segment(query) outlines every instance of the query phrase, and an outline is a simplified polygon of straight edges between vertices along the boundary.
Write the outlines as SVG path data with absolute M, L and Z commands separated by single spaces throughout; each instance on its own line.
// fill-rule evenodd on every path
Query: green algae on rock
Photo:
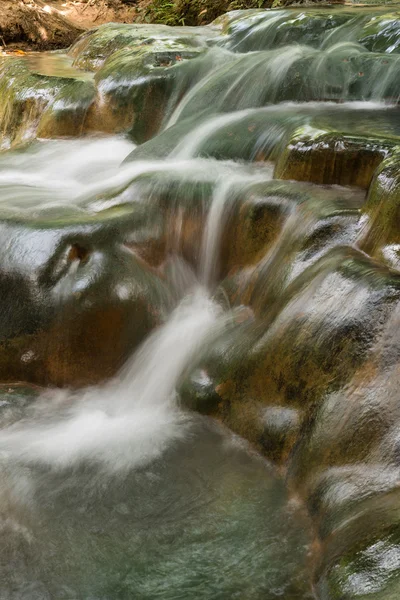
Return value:
M 91 119 L 93 122 L 92 129 L 110 132 L 129 131 L 136 142 L 140 143 L 152 137 L 160 130 L 163 123 L 196 78 L 203 74 L 200 64 L 196 74 L 187 62 L 201 55 L 205 51 L 201 48 L 191 48 L 179 43 L 173 44 L 168 43 L 149 45 L 139 49 L 124 48 L 112 55 L 97 73 L 95 78 L 98 97 Z
M 55 73 L 47 75 L 36 68 L 36 63 L 31 64 L 29 59 L 4 58 L 0 65 L 1 73 L 0 96 L 2 100 L 0 114 L 1 147 L 6 148 L 23 144 L 39 136 L 50 137 L 76 136 L 82 133 L 87 111 L 93 101 L 95 94 L 92 82 L 81 73 L 67 71 L 66 77 L 62 68 L 60 74 L 56 68 Z
M 187 90 L 209 67 L 206 63 L 194 69 L 187 68 L 187 60 L 201 56 L 208 47 L 201 36 L 175 35 L 170 31 L 149 39 L 148 26 L 136 27 L 133 33 L 129 26 L 106 25 L 84 36 L 71 50 L 71 56 L 77 55 L 67 76 L 37 71 L 31 57 L 17 59 L 11 58 L 4 59 L 2 70 L 2 85 L 0 91 L 3 101 L 0 125 L 3 136 L 3 146 L 16 145 L 37 136 L 51 138 L 74 136 L 90 132 L 101 132 L 112 133 L 131 130 L 133 135 L 142 141 L 157 133 L 162 124 Z M 98 44 L 103 48 L 103 60 L 95 66 L 90 62 L 90 56 L 98 51 Z M 95 78 L 85 73 L 83 68 L 97 70 Z M 123 33 L 118 33 L 122 27 Z
M 85 33 L 68 52 L 76 70 L 71 75 L 71 87 L 61 84 L 56 78 L 26 71 L 20 58 L 15 67 L 8 65 L 3 73 L 3 104 L 20 114 L 19 125 L 22 133 L 10 142 L 16 144 L 37 134 L 36 117 L 47 107 L 46 123 L 38 130 L 47 138 L 91 132 L 117 132 L 130 130 L 137 142 L 142 143 L 167 126 L 175 108 L 183 100 L 172 122 L 192 116 L 252 108 L 283 101 L 333 101 L 376 100 L 395 101 L 399 94 L 398 79 L 399 62 L 385 26 L 378 23 L 390 23 L 390 31 L 396 31 L 397 13 L 386 14 L 381 8 L 368 18 L 355 9 L 311 10 L 307 12 L 292 9 L 280 11 L 235 11 L 210 26 L 193 28 L 146 25 L 107 24 Z M 73 86 L 73 81 L 83 76 L 84 70 L 96 72 L 93 89 L 89 83 Z M 8 90 L 7 81 L 13 81 L 18 78 L 21 93 L 14 96 Z M 377 28 L 374 39 L 382 41 L 382 45 L 368 43 L 370 27 Z M 7 123 L 3 115 L 2 129 L 7 140 Z M 54 113 L 50 119 L 51 107 L 56 101 Z M 267 77 L 268 87 L 262 84 Z M 61 92 L 59 100 L 54 99 Z
M 277 178 L 307 181 L 322 184 L 328 184 L 351 185 L 368 189 L 376 169 L 394 146 L 386 140 L 375 140 L 355 138 L 338 134 L 325 132 L 309 128 L 299 129 L 289 143 L 287 148 L 278 161 L 275 174 Z
M 150 396 L 129 387 L 129 403 L 154 407 L 150 420 L 164 410 L 159 375 L 168 379 L 168 407 L 182 424 L 190 420 L 184 410 L 214 417 L 250 443 L 277 468 L 295 502 L 301 502 L 313 522 L 314 542 L 308 559 L 313 581 L 288 579 L 288 585 L 272 590 L 266 578 L 248 593 L 238 582 L 229 597 L 274 597 L 341 600 L 397 598 L 399 565 L 399 402 L 400 252 L 398 228 L 400 122 L 398 111 L 400 65 L 397 40 L 400 23 L 397 7 L 357 8 L 348 6 L 304 9 L 234 11 L 205 28 L 109 24 L 84 34 L 69 52 L 68 74 L 36 67 L 30 57 L 2 61 L 0 124 L 5 148 L 39 136 L 47 140 L 0 156 L 0 294 L 5 305 L 0 320 L 0 378 L 4 381 L 75 387 L 90 385 L 112 376 L 136 348 Z M 63 183 L 35 159 L 35 151 L 53 147 L 52 137 L 81 136 L 100 132 L 109 134 L 97 141 L 86 139 L 71 147 L 78 170 L 60 161 L 67 174 Z M 222 597 L 207 587 L 216 572 L 198 575 L 205 596 Z M 198 338 L 183 327 L 182 314 L 203 331 Z M 130 595 L 137 582 L 136 572 L 121 584 Z M 204 312 L 190 312 L 198 299 L 210 320 L 203 324 Z M 57 160 L 72 141 L 56 142 Z M 107 165 L 115 153 L 118 170 L 108 174 Z M 106 155 L 92 167 L 91 156 L 97 152 Z M 173 361 L 174 353 L 182 353 L 182 369 Z M 163 336 L 174 330 L 170 347 Z M 187 444 L 182 460 L 191 462 Z M 228 478 L 228 487 L 235 491 L 237 482 Z M 112 134 L 124 134 L 114 146 Z
M 129 48 L 139 50 L 145 46 L 160 45 L 173 51 L 175 45 L 193 48 L 207 46 L 207 40 L 215 37 L 218 33 L 212 28 L 175 28 L 166 26 L 142 25 L 134 25 L 109 23 L 84 33 L 71 48 L 68 53 L 73 59 L 75 67 L 93 71 L 99 70 L 110 56 L 120 50 Z

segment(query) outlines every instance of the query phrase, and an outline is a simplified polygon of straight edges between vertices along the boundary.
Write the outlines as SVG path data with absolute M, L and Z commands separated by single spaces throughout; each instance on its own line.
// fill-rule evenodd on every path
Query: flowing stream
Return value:
M 0 59 L 1 140 L 0 167 L 0 371 L 0 600 L 387 600 L 398 598 L 400 553 L 398 526 L 398 333 L 400 293 L 400 239 L 397 233 L 400 145 L 398 37 L 400 12 L 349 8 L 235 12 L 207 28 L 171 28 L 110 24 L 84 35 L 70 51 Z
M 21 600 L 113 598 L 155 599 L 244 598 L 274 598 L 286 594 L 308 599 L 306 516 L 290 499 L 271 465 L 252 453 L 245 443 L 204 417 L 181 410 L 175 386 L 201 350 L 229 325 L 235 314 L 212 299 L 211 289 L 216 283 L 219 246 L 231 183 L 260 181 L 260 173 L 227 176 L 235 167 L 227 165 L 206 165 L 216 188 L 203 235 L 199 276 L 178 261 L 171 276 L 176 292 L 174 304 L 167 310 L 165 323 L 153 332 L 114 379 L 101 387 L 90 387 L 81 392 L 49 391 L 39 395 L 20 388 L 12 389 L 0 405 L 2 428 L 0 434 L 1 477 L 0 512 L 3 543 L 0 556 L 2 598 Z M 61 214 L 75 204 L 77 211 L 103 209 L 107 193 L 144 174 L 172 169 L 197 174 L 204 166 L 204 160 L 182 157 L 166 164 L 158 161 L 120 164 L 133 147 L 125 139 L 111 138 L 102 140 L 46 142 L 21 156 L 4 155 L 0 171 L 1 201 L 14 214 Z

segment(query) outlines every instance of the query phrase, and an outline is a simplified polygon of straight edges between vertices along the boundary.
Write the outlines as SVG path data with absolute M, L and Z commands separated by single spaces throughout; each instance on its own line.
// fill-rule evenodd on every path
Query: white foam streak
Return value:
M 92 388 L 80 394 L 57 393 L 51 398 L 47 395 L 39 403 L 30 419 L 2 430 L 0 434 L 0 451 L 3 457 L 29 464 L 42 464 L 55 468 L 71 468 L 87 462 L 96 462 L 108 470 L 115 471 L 140 466 L 157 457 L 174 440 L 186 435 L 188 418 L 177 406 L 175 395 L 175 387 L 179 377 L 192 360 L 210 334 L 223 319 L 218 322 L 219 310 L 202 288 L 198 288 L 182 301 L 167 323 L 152 335 L 121 374 L 120 378 L 101 388 Z
M 223 226 L 225 222 L 224 216 L 228 197 L 234 181 L 228 180 L 221 183 L 215 190 L 210 210 L 208 215 L 201 248 L 201 267 L 200 265 L 202 279 L 206 285 L 211 286 L 217 273 L 220 244 L 221 237 L 223 232 Z
M 222 179 L 219 184 L 215 188 L 210 209 L 208 215 L 202 241 L 200 267 L 201 279 L 205 285 L 211 288 L 217 282 L 222 238 L 229 215 L 230 204 L 234 201 L 234 190 L 238 190 L 242 184 L 243 185 L 250 183 L 264 182 L 272 178 L 273 169 L 265 164 L 264 168 L 255 174 L 233 174 L 227 179 Z
M 219 115 L 206 121 L 206 122 L 197 127 L 186 136 L 173 152 L 172 155 L 175 159 L 189 158 L 195 157 L 205 140 L 206 140 L 220 128 L 236 122 L 252 114 L 252 109 L 251 109 Z

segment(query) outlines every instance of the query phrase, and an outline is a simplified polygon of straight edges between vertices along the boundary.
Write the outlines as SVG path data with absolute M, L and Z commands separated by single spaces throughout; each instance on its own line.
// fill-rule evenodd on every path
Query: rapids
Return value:
M 393 7 L 330 7 L 303 9 L 234 11 L 203 28 L 106 24 L 82 35 L 69 51 L 0 58 L 0 530 L 0 600 L 309 600 L 396 600 L 400 592 L 399 448 L 400 174 L 400 10 Z

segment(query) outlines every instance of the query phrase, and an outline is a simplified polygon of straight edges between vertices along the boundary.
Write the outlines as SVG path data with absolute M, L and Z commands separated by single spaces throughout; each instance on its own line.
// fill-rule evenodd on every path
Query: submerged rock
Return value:
M 360 252 L 345 248 L 333 250 L 300 277 L 288 302 L 281 296 L 282 308 L 272 322 L 250 320 L 239 324 L 226 333 L 204 359 L 199 371 L 195 371 L 191 385 L 186 381 L 182 389 L 182 399 L 198 410 L 209 412 L 256 445 L 268 457 L 286 468 L 289 487 L 303 498 L 316 525 L 320 549 L 316 555 L 315 583 L 318 597 L 330 599 L 368 597 L 385 598 L 398 586 L 397 533 L 399 525 L 398 508 L 398 426 L 400 415 L 398 405 L 399 357 L 398 329 L 400 293 L 400 275 L 375 263 Z
M 136 25 L 133 33 L 126 25 L 126 35 L 118 34 L 114 24 L 101 27 L 83 38 L 71 51 L 72 56 L 77 55 L 73 64 L 66 72 L 60 68 L 48 71 L 38 68 L 32 58 L 4 58 L 1 65 L 2 79 L 0 90 L 2 108 L 0 115 L 0 130 L 3 136 L 3 148 L 38 137 L 54 138 L 75 136 L 95 132 L 115 133 L 128 130 L 137 141 L 142 142 L 156 134 L 190 86 L 203 76 L 214 62 L 205 60 L 192 69 L 187 61 L 201 56 L 207 49 L 205 41 L 175 36 L 168 30 L 169 35 L 148 38 L 146 25 L 138 36 Z M 90 66 L 86 62 L 86 52 L 97 51 L 98 45 L 104 46 L 103 61 L 97 67 L 95 76 L 80 69 Z M 51 63 L 53 57 L 50 53 L 47 60 Z
M 266 280 L 274 277 L 273 273 L 279 271 L 282 286 L 314 262 L 329 249 L 341 244 L 355 240 L 359 229 L 359 210 L 363 203 L 364 197 L 363 193 L 345 188 L 325 186 L 321 187 L 306 183 L 272 180 L 263 182 L 238 185 L 238 195 L 223 242 L 222 259 L 225 269 L 222 274 L 228 274 L 228 279 L 222 282 L 223 287 L 229 285 L 229 280 L 237 270 L 252 267 L 254 272 L 249 272 L 247 293 L 254 289 L 251 295 L 261 311 L 266 304 L 261 287 L 265 287 Z
M 328 391 L 345 387 L 358 368 L 367 361 L 373 343 L 399 300 L 399 283 L 397 275 L 370 261 L 361 253 L 344 248 L 332 250 L 300 275 L 270 303 L 263 318 L 242 324 L 217 346 L 210 359 L 206 359 L 207 371 L 214 381 L 214 387 L 226 401 L 221 404 L 220 415 L 236 431 L 243 434 L 242 426 L 247 427 L 249 406 L 258 412 L 259 427 L 261 406 L 281 406 L 307 411 L 315 406 Z
M 181 43 L 172 43 L 168 41 L 136 48 L 125 48 L 113 54 L 96 74 L 97 99 L 92 111 L 88 118 L 91 129 L 97 131 L 116 132 L 129 130 L 134 140 L 140 143 L 154 136 L 160 129 L 165 120 L 191 85 L 205 73 L 201 66 L 194 67 L 187 62 L 199 56 L 204 52 L 203 48 L 190 47 Z
M 41 138 L 64 138 L 74 136 L 78 137 L 87 131 L 88 127 L 86 123 L 88 116 L 96 99 L 96 90 L 93 81 L 73 81 L 68 85 L 63 87 L 41 116 L 38 126 L 37 132 L 37 136 Z
M 243 52 L 265 50 L 272 48 L 280 47 L 290 44 L 298 44 L 319 47 L 333 30 L 334 31 L 350 21 L 356 19 L 356 13 L 350 9 L 338 11 L 311 9 L 301 11 L 290 9 L 292 10 L 260 11 L 241 11 L 233 12 L 217 20 L 217 23 L 222 23 L 224 27 L 223 31 L 229 36 L 228 47 L 236 52 Z
M 390 37 L 397 27 L 397 14 L 377 12 L 376 17 L 368 18 L 349 9 L 340 11 L 264 11 L 234 12 L 212 26 L 195 28 L 140 25 L 106 24 L 82 35 L 68 53 L 74 67 L 69 83 L 55 74 L 46 76 L 32 68 L 29 60 L 7 59 L 3 68 L 2 99 L 6 114 L 0 120 L 0 127 L 4 136 L 3 146 L 18 143 L 36 136 L 55 137 L 93 132 L 130 132 L 136 142 L 142 143 L 170 124 L 189 118 L 207 117 L 216 113 L 262 107 L 274 102 L 297 101 L 397 100 L 399 63 Z M 235 136 L 243 134 L 238 131 L 225 144 L 221 154 L 224 132 L 220 131 L 220 139 L 215 141 L 215 155 L 238 154 L 233 148 L 229 153 L 229 142 L 235 143 Z M 12 92 L 9 85 L 17 79 L 19 91 Z M 252 142 L 250 137 L 250 160 L 256 155 Z M 10 112 L 20 116 L 8 122 Z M 87 71 L 94 73 L 90 84 Z M 86 77 L 86 83 L 73 83 Z M 38 122 L 44 109 L 43 124 Z M 247 160 L 248 151 L 240 153 Z M 9 135 L 10 125 L 16 133 Z

